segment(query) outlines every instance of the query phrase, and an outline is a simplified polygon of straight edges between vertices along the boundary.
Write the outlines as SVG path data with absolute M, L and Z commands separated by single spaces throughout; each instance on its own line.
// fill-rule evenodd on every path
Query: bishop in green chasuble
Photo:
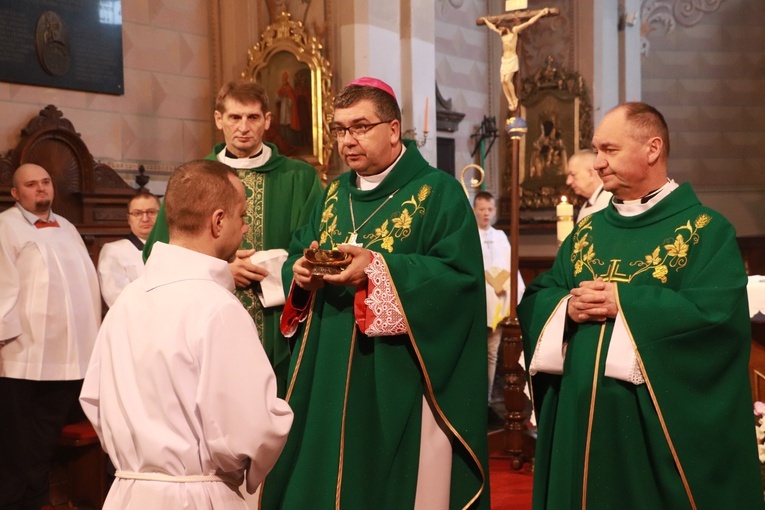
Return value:
M 758 509 L 764 506 L 756 447 L 748 369 L 750 330 L 746 293 L 747 279 L 732 227 L 720 214 L 701 205 L 690 185 L 684 183 L 647 211 L 633 216 L 621 216 L 613 205 L 581 220 L 560 248 L 553 267 L 530 284 L 518 308 L 538 423 L 533 504 L 534 509 L 715 509 Z M 601 323 L 568 321 L 558 335 L 560 366 L 551 368 L 539 362 L 557 314 L 565 314 L 569 293 L 581 282 L 600 278 L 615 285 L 618 316 Z M 617 335 L 625 339 L 632 366 L 626 366 L 627 378 L 609 377 L 609 366 L 619 361 Z
M 428 165 L 413 143 L 405 141 L 406 151 L 382 182 L 373 191 L 358 190 L 356 173 L 351 171 L 331 182 L 308 224 L 296 232 L 284 270 L 284 283 L 292 278 L 290 267 L 315 239 L 326 250 L 347 242 L 356 225 L 356 242 L 379 255 L 385 282 L 389 282 L 406 332 L 390 336 L 366 336 L 354 319 L 354 301 L 363 289 L 327 284 L 310 295 L 304 319 L 294 336 L 287 399 L 296 416 L 285 450 L 263 486 L 261 504 L 263 509 L 412 509 L 417 488 L 423 396 L 430 402 L 436 418 L 450 436 L 452 462 L 449 507 L 455 509 L 489 509 L 485 398 L 486 384 L 485 297 L 481 249 L 474 215 L 461 187 L 453 177 Z

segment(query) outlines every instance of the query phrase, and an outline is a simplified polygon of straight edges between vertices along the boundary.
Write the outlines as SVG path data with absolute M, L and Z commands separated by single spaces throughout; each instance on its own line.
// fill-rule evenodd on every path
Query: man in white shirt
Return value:
M 0 214 L 0 509 L 36 509 L 49 504 L 49 465 L 57 439 L 70 411 L 76 402 L 100 322 L 100 299 L 96 271 L 80 235 L 71 223 L 51 210 L 54 193 L 52 180 L 46 169 L 34 164 L 23 164 L 14 172 L 11 193 L 17 204 Z
M 142 250 L 156 220 L 160 205 L 159 199 L 150 192 L 143 190 L 134 196 L 128 204 L 128 210 L 127 217 L 131 232 L 127 238 L 105 244 L 101 249 L 98 262 L 98 273 L 101 286 L 101 293 L 107 306 L 111 307 L 127 284 L 136 279 L 143 273 L 144 264 L 142 257 Z
M 502 330 L 496 326 L 503 319 L 509 315 L 510 309 L 510 284 L 511 248 L 506 234 L 492 227 L 496 214 L 496 205 L 494 197 L 488 192 L 483 191 L 476 194 L 473 207 L 479 229 L 486 281 L 488 348 L 488 400 L 491 405 L 492 388 L 495 376 Z M 490 425 L 502 425 L 505 421 L 495 413 L 489 405 L 489 419 Z M 520 271 L 517 276 L 517 294 L 519 303 L 523 294 L 525 287 Z
M 595 156 L 594 152 L 589 149 L 584 149 L 572 155 L 568 162 L 566 184 L 572 188 L 575 193 L 587 199 L 580 209 L 577 218 L 577 223 L 586 216 L 591 214 L 608 206 L 612 197 L 612 193 L 604 190 L 602 181 L 598 173 L 594 168 Z
M 165 207 L 170 244 L 156 242 L 142 276 L 128 285 L 104 319 L 79 400 L 116 469 L 116 477 L 105 502 L 103 509 L 140 510 L 149 508 L 248 509 L 238 488 L 245 479 L 247 492 L 253 493 L 280 455 L 292 422 L 292 411 L 286 402 L 278 398 L 276 378 L 257 335 L 255 324 L 233 292 L 235 284 L 228 262 L 234 258 L 247 228 L 244 186 L 229 167 L 217 161 L 199 160 L 182 165 L 169 178 Z

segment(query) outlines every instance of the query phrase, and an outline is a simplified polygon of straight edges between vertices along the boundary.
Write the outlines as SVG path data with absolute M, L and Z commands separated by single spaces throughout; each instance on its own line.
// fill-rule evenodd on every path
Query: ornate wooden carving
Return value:
M 14 204 L 10 193 L 13 172 L 22 164 L 33 163 L 44 167 L 49 173 L 54 183 L 55 195 L 52 208 L 54 212 L 70 220 L 81 233 L 95 262 L 103 243 L 122 238 L 129 233 L 126 215 L 127 203 L 136 192 L 112 168 L 105 164 L 95 162 L 90 152 L 71 122 L 63 117 L 63 113 L 53 105 L 48 105 L 22 129 L 19 144 L 0 159 L 0 212 Z

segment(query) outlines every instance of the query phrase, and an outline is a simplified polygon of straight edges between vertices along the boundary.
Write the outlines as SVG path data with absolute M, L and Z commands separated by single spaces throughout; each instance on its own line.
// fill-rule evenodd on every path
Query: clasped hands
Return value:
M 323 287 L 325 282 L 333 285 L 358 287 L 364 285 L 368 279 L 364 269 L 372 262 L 372 253 L 363 247 L 347 244 L 341 244 L 336 248 L 341 252 L 349 254 L 352 259 L 349 265 L 344 268 L 339 274 L 331 275 L 316 275 L 312 273 L 314 265 L 303 256 L 293 264 L 294 283 L 298 286 L 309 291 L 314 291 Z M 314 249 L 319 247 L 318 242 L 313 240 L 309 248 Z
M 570 293 L 571 297 L 568 302 L 567 314 L 575 323 L 594 322 L 602 322 L 609 318 L 615 318 L 618 311 L 616 304 L 615 292 L 615 288 L 614 284 L 606 282 L 601 277 L 593 281 L 585 281 L 580 283 L 579 287 L 572 289 Z

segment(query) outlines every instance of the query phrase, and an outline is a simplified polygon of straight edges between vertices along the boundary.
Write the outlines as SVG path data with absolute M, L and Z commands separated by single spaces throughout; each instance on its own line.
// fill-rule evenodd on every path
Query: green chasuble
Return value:
M 414 144 L 405 141 L 407 150 L 389 174 L 373 191 L 359 191 L 355 172 L 347 172 L 330 184 L 307 225 L 298 231 L 290 247 L 290 257 L 284 267 L 285 281 L 289 280 L 292 264 L 315 239 L 325 250 L 347 241 L 352 230 L 351 201 L 358 233 L 357 243 L 382 255 L 398 306 L 403 311 L 408 335 L 369 337 L 361 333 L 354 320 L 354 288 L 327 285 L 313 294 L 309 314 L 296 333 L 287 399 L 295 414 L 286 448 L 262 487 L 262 509 L 287 509 L 400 510 L 413 508 L 418 473 L 423 394 L 433 403 L 434 415 L 452 435 L 451 509 L 489 509 L 486 413 L 487 344 L 485 334 L 485 287 L 480 243 L 474 215 L 460 185 L 453 177 L 428 165 Z
M 280 248 L 287 250 L 292 235 L 299 227 L 305 224 L 313 207 L 321 195 L 322 189 L 316 170 L 305 162 L 288 158 L 280 155 L 275 145 L 264 142 L 272 151 L 272 155 L 263 166 L 251 169 L 236 169 L 246 191 L 247 206 L 246 221 L 249 228 L 242 241 L 241 249 L 254 249 L 258 251 Z M 288 342 L 279 332 L 279 323 L 282 307 L 263 308 L 252 286 L 244 289 L 236 288 L 236 294 L 255 322 L 262 343 L 277 376 L 279 397 L 285 395 L 290 353 Z M 169 237 L 163 203 L 153 229 L 144 247 L 144 261 L 148 258 L 155 241 L 168 242 Z M 218 144 L 206 159 L 217 160 L 216 155 L 223 150 L 225 144 Z
M 565 307 L 569 291 L 583 281 L 600 277 L 616 285 L 617 306 L 636 358 L 633 368 L 637 384 L 608 377 L 604 373 L 615 322 L 577 324 L 569 320 L 563 337 L 566 343 L 561 374 L 539 372 L 531 378 L 539 427 L 535 463 L 533 508 L 607 510 L 760 509 L 764 507 L 754 431 L 754 421 L 748 370 L 750 330 L 746 291 L 747 279 L 732 226 L 720 214 L 701 205 L 689 184 L 683 184 L 646 212 L 629 218 L 619 215 L 613 205 L 581 220 L 561 247 L 551 270 L 539 276 L 527 289 L 518 311 L 523 333 L 526 362 L 529 367 L 537 345 L 557 307 Z

